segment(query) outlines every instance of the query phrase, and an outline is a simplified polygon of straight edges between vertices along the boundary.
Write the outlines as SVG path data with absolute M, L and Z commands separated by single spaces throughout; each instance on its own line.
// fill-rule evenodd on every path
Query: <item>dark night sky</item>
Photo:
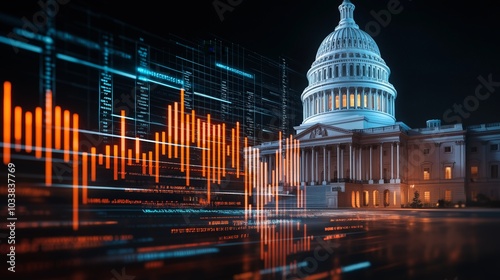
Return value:
M 459 118 L 466 125 L 494 122 L 500 122 L 500 115 L 497 111 L 500 104 L 500 24 L 497 1 L 443 1 L 391 0 L 371 1 L 351 0 L 356 7 L 354 17 L 360 28 L 372 34 L 380 49 L 383 58 L 391 70 L 390 81 L 399 93 L 396 102 L 396 119 L 414 128 L 424 127 L 426 119 L 441 118 L 444 124 L 452 124 Z M 339 20 L 338 8 L 342 0 L 287 1 L 283 0 L 244 0 L 162 1 L 142 0 L 119 5 L 102 4 L 110 1 L 69 0 L 67 5 L 82 4 L 94 10 L 160 36 L 166 36 L 171 33 L 187 38 L 204 36 L 212 34 L 270 58 L 277 58 L 283 55 L 298 62 L 305 77 L 306 73 L 314 59 L 317 49 L 324 38 L 333 31 Z M 375 14 L 388 13 L 388 3 L 399 3 L 398 10 L 383 24 L 377 23 Z M 213 5 L 217 3 L 233 3 L 232 10 L 224 11 L 222 21 Z M 39 9 L 35 1 L 18 1 L 26 4 L 22 7 L 28 15 Z M 482 100 L 475 97 L 476 88 L 481 84 L 480 77 L 491 81 L 489 86 L 483 86 L 479 92 Z M 458 104 L 464 108 L 462 114 L 452 111 Z M 1 4 L 2 9 L 11 9 L 10 2 Z M 367 25 L 378 26 L 379 30 L 367 29 Z

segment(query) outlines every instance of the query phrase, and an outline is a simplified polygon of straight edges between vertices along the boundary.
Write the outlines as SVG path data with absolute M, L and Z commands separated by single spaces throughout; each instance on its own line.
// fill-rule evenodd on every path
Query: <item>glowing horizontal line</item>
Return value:
M 167 87 L 172 88 L 178 90 L 182 89 L 180 88 L 182 87 L 178 87 L 170 85 L 156 81 L 150 79 L 145 77 L 139 76 L 139 78 L 138 79 L 143 81 L 150 82 Z
M 202 93 L 196 92 L 194 92 L 194 94 L 200 96 L 212 99 L 223 102 L 230 104 L 232 103 L 232 102 L 225 100 L 210 96 Z
M 277 267 L 268 268 L 263 270 L 260 270 L 260 274 L 267 274 L 271 273 L 284 271 L 292 268 L 293 267 L 304 267 L 308 265 L 307 261 L 303 261 L 303 262 L 298 263 L 295 265 L 288 265 Z
M 342 267 L 341 270 L 343 272 L 348 272 L 364 268 L 369 267 L 371 265 L 370 262 L 367 261 L 359 263 L 350 265 L 349 265 Z
M 214 248 L 201 248 L 199 249 L 192 249 L 178 250 L 170 252 L 145 253 L 137 255 L 137 260 L 140 261 L 145 261 L 157 259 L 173 258 L 186 257 L 204 254 L 214 253 L 218 253 L 220 249 Z
M 128 73 L 105 66 L 102 66 L 86 61 L 73 57 L 63 54 L 57 54 L 56 57 L 62 60 L 75 63 L 82 64 L 82 65 L 98 69 L 104 71 L 112 72 L 113 73 L 126 77 L 134 79 L 136 79 L 136 76 L 132 74 Z
M 21 48 L 23 49 L 37 53 L 41 53 L 43 48 L 29 44 L 22 42 L 9 38 L 2 36 L 0 36 L 0 43 L 4 43 L 5 44 L 10 45 L 13 47 Z

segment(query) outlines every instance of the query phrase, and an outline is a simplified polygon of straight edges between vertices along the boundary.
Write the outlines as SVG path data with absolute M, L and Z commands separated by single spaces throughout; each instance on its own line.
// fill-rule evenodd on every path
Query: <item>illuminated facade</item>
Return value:
M 357 26 L 353 18 L 354 6 L 350 1 L 344 0 L 339 7 L 340 21 L 336 29 L 324 39 L 317 51 L 316 58 L 307 74 L 309 84 L 301 95 L 303 106 L 303 123 L 296 127 L 294 139 L 300 143 L 300 188 L 306 195 L 307 207 L 397 207 L 408 206 L 413 200 L 415 191 L 419 192 L 422 205 L 435 208 L 438 202 L 460 204 L 476 199 L 477 194 L 481 193 L 492 199 L 498 199 L 498 185 L 500 181 L 498 176 L 500 131 L 498 124 L 480 125 L 465 129 L 461 124 L 441 125 L 440 120 L 428 120 L 426 128 L 411 128 L 395 119 L 395 109 L 396 90 L 389 81 L 390 69 L 385 63 L 374 40 Z M 274 152 L 280 144 L 276 142 L 269 142 L 258 146 L 262 160 L 274 168 L 276 162 Z

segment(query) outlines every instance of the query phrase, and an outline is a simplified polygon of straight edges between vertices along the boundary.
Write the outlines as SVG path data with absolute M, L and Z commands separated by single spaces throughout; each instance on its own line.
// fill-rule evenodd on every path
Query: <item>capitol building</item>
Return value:
M 482 198 L 500 200 L 500 179 L 499 175 L 500 155 L 500 123 L 482 124 L 466 127 L 461 124 L 444 124 L 438 119 L 429 120 L 419 128 L 412 128 L 395 119 L 395 98 L 405 98 L 404 92 L 399 93 L 390 81 L 390 68 L 385 62 L 377 44 L 369 34 L 359 28 L 354 19 L 355 6 L 348 0 L 339 5 L 340 21 L 333 31 L 324 39 L 318 48 L 315 59 L 307 73 L 308 85 L 302 92 L 303 122 L 295 128 L 296 132 L 293 138 L 300 143 L 300 188 L 306 195 L 307 207 L 345 208 L 404 207 L 410 205 L 417 191 L 424 207 L 437 207 L 440 202 L 449 205 L 461 205 Z M 268 163 L 270 169 L 275 167 L 275 152 L 280 144 L 276 141 L 263 143 L 258 146 L 261 160 Z

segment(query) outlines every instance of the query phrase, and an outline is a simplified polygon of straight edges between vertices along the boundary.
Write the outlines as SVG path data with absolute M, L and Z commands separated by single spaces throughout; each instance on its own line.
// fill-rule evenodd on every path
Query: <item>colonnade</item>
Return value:
M 320 113 L 338 110 L 361 109 L 365 109 L 374 110 L 394 115 L 395 109 L 395 97 L 387 91 L 365 87 L 341 87 L 317 92 L 310 95 L 303 100 L 303 106 L 304 110 L 303 115 L 305 119 Z
M 400 142 L 391 142 L 389 143 L 380 143 L 369 145 L 361 145 L 350 143 L 334 143 L 311 147 L 300 147 L 300 182 L 310 185 L 325 184 L 336 181 L 361 181 L 369 183 L 377 183 L 381 184 L 388 180 L 392 183 L 399 183 L 400 179 Z M 268 162 L 268 174 L 272 174 L 272 171 L 275 167 L 275 155 L 261 155 L 263 161 Z M 384 170 L 384 166 L 387 166 L 389 160 L 390 164 L 389 170 Z M 387 153 L 385 156 L 383 152 L 384 148 Z

